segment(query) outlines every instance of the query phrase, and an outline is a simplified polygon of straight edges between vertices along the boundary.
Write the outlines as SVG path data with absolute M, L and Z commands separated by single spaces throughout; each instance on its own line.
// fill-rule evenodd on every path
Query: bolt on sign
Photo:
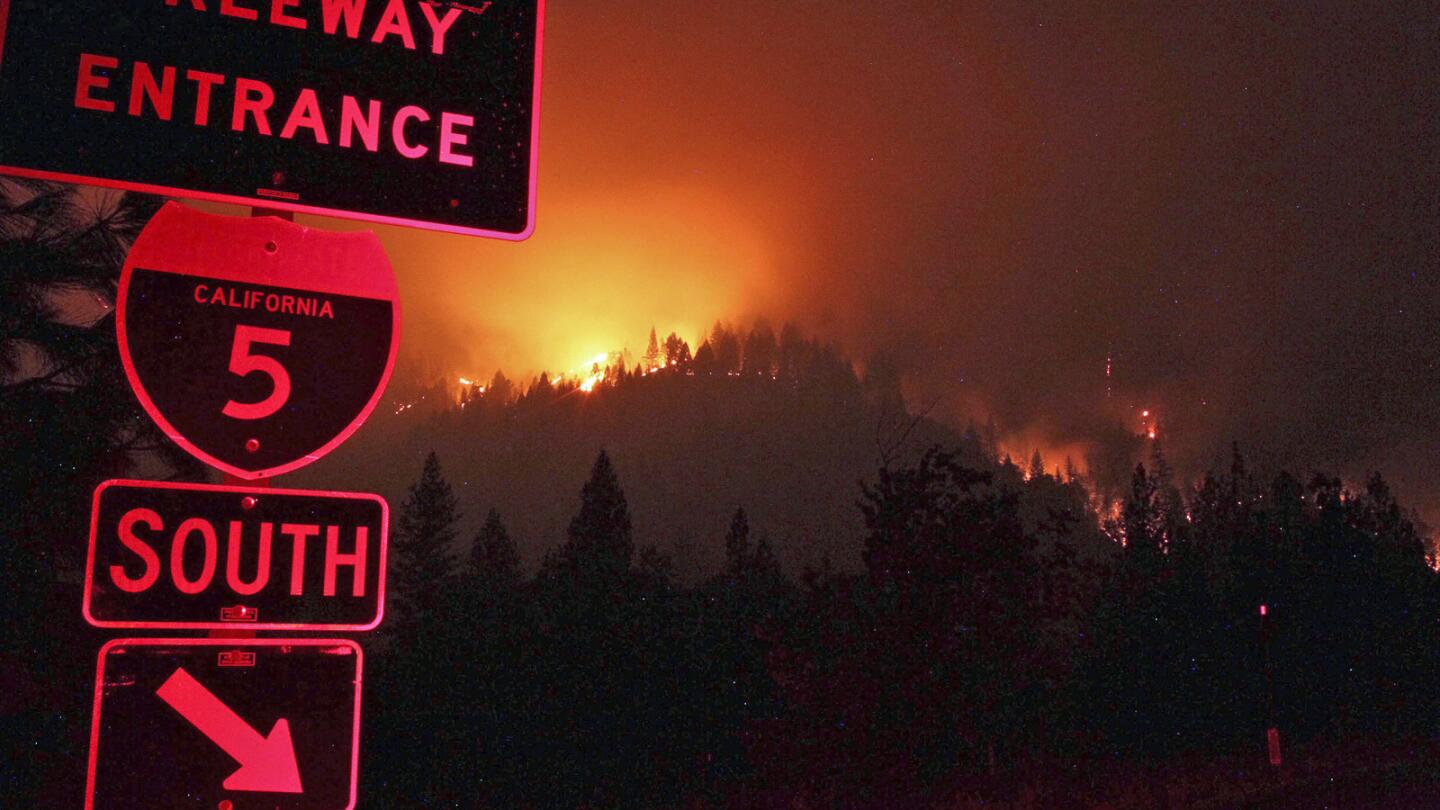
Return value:
M 388 504 L 376 495 L 136 481 L 107 481 L 95 491 L 83 600 L 83 614 L 96 627 L 136 629 L 209 629 L 365 631 L 378 626 L 383 614 L 388 522 Z
M 0 0 L 0 104 L 0 172 L 510 239 L 525 239 L 533 229 L 543 0 L 66 0 Z
M 150 222 L 133 245 L 120 277 L 116 322 L 120 354 L 127 377 L 142 406 L 169 437 L 194 456 L 224 472 L 246 479 L 276 476 L 321 458 L 355 431 L 376 406 L 392 371 L 399 344 L 398 294 L 393 273 L 377 238 L 370 232 L 336 233 L 302 227 L 273 217 L 241 218 L 211 215 L 169 202 Z
M 136 808 L 194 808 L 198 810 L 347 810 L 356 806 L 362 653 L 354 641 L 307 639 L 121 639 L 108 642 L 100 651 L 96 677 L 85 808 L 89 810 L 132 810 Z

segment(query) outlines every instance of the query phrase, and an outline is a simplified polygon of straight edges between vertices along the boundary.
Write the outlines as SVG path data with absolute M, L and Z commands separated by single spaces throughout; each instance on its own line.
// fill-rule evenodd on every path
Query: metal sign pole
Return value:
M 207 632 L 206 637 L 221 639 L 252 639 L 257 637 L 257 630 L 237 628 L 235 629 L 212 629 Z M 246 485 L 261 488 L 272 486 L 269 478 L 261 478 L 249 481 L 225 472 L 223 476 L 223 482 L 227 485 Z M 270 216 L 275 216 L 287 221 L 293 221 L 294 217 L 293 212 L 257 207 L 251 207 L 250 212 L 251 217 Z

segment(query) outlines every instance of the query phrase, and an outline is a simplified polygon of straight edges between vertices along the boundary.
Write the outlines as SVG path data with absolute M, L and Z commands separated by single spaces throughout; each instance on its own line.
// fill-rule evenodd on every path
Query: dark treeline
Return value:
M 672 331 L 662 342 L 652 327 L 644 354 L 637 359 L 628 350 L 612 354 L 603 362 L 594 362 L 583 373 L 553 378 L 547 371 L 522 388 L 498 370 L 487 385 L 475 381 L 461 389 L 460 406 L 499 407 L 545 404 L 548 397 L 569 395 L 584 385 L 590 391 L 612 389 L 647 376 L 662 374 L 709 377 L 719 376 L 768 380 L 825 392 L 859 394 L 863 384 L 872 394 L 899 399 L 899 379 L 888 366 L 882 363 L 862 380 L 835 347 L 807 337 L 792 322 L 784 325 L 778 335 L 766 319 L 757 320 L 747 332 L 718 321 L 693 353 L 688 342 Z
M 742 508 L 712 535 L 727 560 L 723 571 L 689 588 L 676 584 L 662 555 L 635 544 L 620 475 L 603 452 L 596 460 L 563 542 L 527 577 L 500 515 L 490 510 L 465 559 L 447 558 L 460 509 L 485 506 L 458 503 L 433 453 L 401 509 L 395 545 L 395 612 L 371 667 L 365 777 L 367 794 L 383 806 L 603 807 L 688 806 L 922 807 L 966 797 L 1008 800 L 1021 789 L 1049 804 L 1100 801 L 1112 788 L 1093 779 L 1109 762 L 1152 763 L 1198 755 L 1263 760 L 1266 728 L 1278 726 L 1288 745 L 1325 744 L 1354 738 L 1402 740 L 1436 731 L 1440 603 L 1426 542 L 1377 475 L 1355 493 L 1333 478 L 1253 480 L 1241 458 L 1182 495 L 1159 453 L 1135 471 L 1131 490 L 1114 518 L 1096 516 L 1083 485 L 1001 461 L 975 465 L 937 447 L 911 463 L 885 468 L 858 495 L 866 546 L 859 573 L 808 571 L 789 579 Z M 1266 606 L 1268 667 L 1259 606 Z

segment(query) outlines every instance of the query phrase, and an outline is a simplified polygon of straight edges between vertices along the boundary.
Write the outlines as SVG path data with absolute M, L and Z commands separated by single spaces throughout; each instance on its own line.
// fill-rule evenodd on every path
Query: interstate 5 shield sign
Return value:
M 374 409 L 393 368 L 399 342 L 399 310 L 394 275 L 377 238 L 371 233 L 334 233 L 307 228 L 273 217 L 241 218 L 210 215 L 169 202 L 137 238 L 122 271 L 117 306 L 118 343 L 127 378 L 145 410 L 170 438 L 191 454 L 222 471 L 246 480 L 274 476 L 311 463 L 342 443 Z

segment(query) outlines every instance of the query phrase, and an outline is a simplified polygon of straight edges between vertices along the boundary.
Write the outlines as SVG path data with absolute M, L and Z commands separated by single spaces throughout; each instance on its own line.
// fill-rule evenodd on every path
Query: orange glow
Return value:
M 543 157 L 540 214 L 536 236 L 519 243 L 302 216 L 297 221 L 334 230 L 374 229 L 394 263 L 405 313 L 424 313 L 424 319 L 405 319 L 399 366 L 414 368 L 437 362 L 453 368 L 499 368 L 514 379 L 572 365 L 576 357 L 595 358 L 597 345 L 644 351 L 644 338 L 653 326 L 661 340 L 673 331 L 695 347 L 717 319 L 745 324 L 757 314 L 773 312 L 781 299 L 779 243 L 786 237 L 782 224 L 753 210 L 754 202 L 707 181 L 688 185 L 612 185 L 589 194 L 570 184 L 551 183 L 559 192 L 548 196 Z M 199 208 L 235 215 L 244 213 L 244 208 L 204 203 Z
M 1087 472 L 1086 457 L 1091 448 L 1088 443 L 1059 441 L 1038 430 L 1027 430 L 1000 437 L 997 450 L 1001 457 L 1008 455 L 1016 466 L 1020 468 L 1026 480 L 1030 478 L 1029 464 L 1034 453 L 1039 450 L 1046 474 L 1054 476 L 1058 473 L 1063 482 L 1067 466 L 1083 477 Z
M 596 354 L 596 345 L 643 351 L 643 338 L 653 326 L 662 341 L 672 330 L 693 345 L 715 320 L 744 318 L 747 312 L 763 311 L 772 299 L 775 262 L 769 240 L 777 232 L 768 224 L 752 220 L 743 202 L 697 187 L 608 188 L 600 194 L 546 197 L 542 191 L 542 214 L 536 236 L 521 244 L 387 228 L 377 230 L 395 262 L 406 309 L 428 313 L 425 323 L 408 322 L 403 351 L 424 354 L 441 345 L 446 365 L 504 369 L 513 378 L 571 365 L 576 357 L 588 357 L 585 367 L 606 362 L 608 354 Z M 441 324 L 464 324 L 471 334 L 427 333 Z

